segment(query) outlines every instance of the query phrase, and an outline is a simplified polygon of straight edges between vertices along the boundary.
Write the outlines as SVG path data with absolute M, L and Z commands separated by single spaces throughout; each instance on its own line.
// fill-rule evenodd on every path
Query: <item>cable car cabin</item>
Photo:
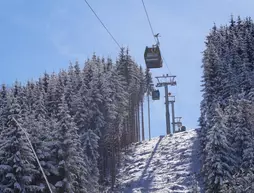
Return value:
M 147 68 L 161 68 L 162 66 L 162 60 L 160 51 L 159 46 L 153 46 L 152 48 L 146 47 L 144 55 L 144 57 Z
M 152 99 L 155 100 L 159 100 L 160 98 L 160 94 L 159 90 L 156 90 L 152 91 Z
M 184 131 L 186 131 L 186 127 L 184 126 L 182 126 L 181 129 L 182 133 Z

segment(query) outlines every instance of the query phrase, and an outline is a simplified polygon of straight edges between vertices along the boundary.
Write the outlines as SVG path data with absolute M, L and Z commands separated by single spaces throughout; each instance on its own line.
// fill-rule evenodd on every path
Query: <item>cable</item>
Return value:
M 114 37 L 110 32 L 107 27 L 106 27 L 102 21 L 93 9 L 87 1 L 88 0 L 84 0 L 88 6 L 94 14 L 105 29 L 114 41 L 121 50 L 121 46 L 120 45 Z
M 94 14 L 101 24 L 105 29 L 108 33 L 119 48 L 121 49 L 121 46 L 120 45 L 109 30 L 108 29 L 99 17 L 91 6 L 88 2 L 87 0 L 84 0 L 90 9 Z M 151 31 L 155 41 L 156 43 L 157 41 L 155 37 L 155 34 L 150 20 L 146 7 L 144 1 L 142 0 L 143 6 L 147 17 L 147 21 L 148 20 Z M 167 67 L 170 74 L 170 75 L 173 73 L 171 73 L 168 65 L 164 57 L 163 56 L 162 54 L 162 58 Z
M 87 0 L 84 0 L 88 6 L 91 10 L 102 25 L 111 37 L 113 40 L 117 45 L 121 50 L 121 46 L 120 45 L 109 30 L 108 29 L 99 17 L 91 6 L 88 2 Z M 142 0 L 143 6 L 148 20 L 151 31 L 154 38 L 155 42 L 157 41 L 155 37 L 155 34 L 152 26 L 151 23 L 146 7 L 144 1 Z M 164 57 L 163 56 L 162 54 L 162 58 L 168 69 L 171 76 L 171 73 L 168 65 Z
M 146 14 L 149 25 L 153 36 L 155 40 L 156 43 L 156 41 L 155 35 L 150 19 L 145 5 L 144 0 L 142 0 L 142 3 Z M 168 65 L 163 55 L 162 56 L 162 51 L 161 53 L 162 59 L 163 61 L 166 65 L 170 75 L 172 75 L 172 74 Z M 178 85 L 176 85 L 176 93 L 178 96 Z
M 172 74 L 166 61 L 161 52 L 162 58 L 168 69 L 170 75 L 172 75 Z
M 54 193 L 53 192 L 51 188 L 47 178 L 42 167 L 40 163 L 37 155 L 35 151 L 29 138 L 28 134 L 21 126 L 13 116 L 13 119 L 21 130 L 23 131 L 26 137 L 31 148 L 34 155 L 39 166 L 44 178 L 49 189 L 50 193 Z
M 155 40 L 156 43 L 156 41 L 155 34 L 151 24 L 149 16 L 145 5 L 144 1 L 142 0 L 142 2 L 147 18 L 147 19 L 149 23 L 150 28 L 153 36 Z
M 156 43 L 157 41 L 155 37 L 155 35 L 150 19 L 145 5 L 144 0 L 142 0 L 142 2 L 146 15 L 150 28 L 153 36 L 155 40 Z M 168 69 L 170 75 L 172 75 L 172 73 L 171 73 L 168 65 L 165 59 L 162 54 L 161 52 L 162 58 L 162 59 L 166 65 Z

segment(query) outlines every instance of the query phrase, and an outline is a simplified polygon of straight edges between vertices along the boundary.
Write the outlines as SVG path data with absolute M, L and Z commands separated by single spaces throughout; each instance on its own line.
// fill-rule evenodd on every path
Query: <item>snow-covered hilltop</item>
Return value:
M 202 183 L 199 175 L 200 169 L 200 159 L 199 161 L 200 153 L 199 138 L 198 136 L 199 130 L 189 130 L 189 131 L 178 133 L 171 136 L 167 136 L 154 138 L 150 141 L 146 141 L 134 144 L 123 154 L 120 168 L 117 177 L 116 188 L 114 192 L 118 193 L 122 192 L 126 193 L 151 192 L 165 193 L 172 192 L 176 193 L 179 192 L 193 192 L 193 189 L 199 189 Z

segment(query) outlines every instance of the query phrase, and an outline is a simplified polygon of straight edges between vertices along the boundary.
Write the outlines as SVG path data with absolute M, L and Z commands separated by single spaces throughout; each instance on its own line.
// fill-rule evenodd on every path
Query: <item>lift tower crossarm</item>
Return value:
M 156 86 L 157 87 L 161 87 L 166 85 L 175 86 L 176 84 L 175 77 L 177 76 L 162 75 L 164 76 L 158 76 L 154 77 L 156 78 L 158 82 Z

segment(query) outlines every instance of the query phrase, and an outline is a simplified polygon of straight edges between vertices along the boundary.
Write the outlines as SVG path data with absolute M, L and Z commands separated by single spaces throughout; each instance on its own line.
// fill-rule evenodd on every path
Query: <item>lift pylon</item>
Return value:
M 177 76 L 169 76 L 168 74 L 166 75 L 154 77 L 156 78 L 158 82 L 156 86 L 157 87 L 164 87 L 165 89 L 165 98 L 166 114 L 166 132 L 167 134 L 171 134 L 170 124 L 170 120 L 169 105 L 169 95 L 168 86 L 175 86 L 176 84 L 175 77 Z M 174 123 L 174 120 L 173 121 Z

